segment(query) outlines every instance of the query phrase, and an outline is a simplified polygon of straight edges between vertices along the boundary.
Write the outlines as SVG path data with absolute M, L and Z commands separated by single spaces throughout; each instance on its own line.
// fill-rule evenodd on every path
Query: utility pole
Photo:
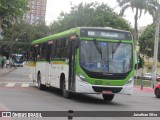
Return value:
M 160 19 L 160 5 L 158 1 L 158 8 L 156 22 L 156 28 L 155 35 L 154 50 L 154 56 L 153 60 L 152 73 L 152 79 L 151 84 L 153 88 L 155 88 L 156 80 L 156 76 L 157 62 L 158 51 L 159 37 L 159 33 Z
M 12 58 L 13 50 L 13 23 L 11 23 L 11 42 L 10 53 L 9 57 Z

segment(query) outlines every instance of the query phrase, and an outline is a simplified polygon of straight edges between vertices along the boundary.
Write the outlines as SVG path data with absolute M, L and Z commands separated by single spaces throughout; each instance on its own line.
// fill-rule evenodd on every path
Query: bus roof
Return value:
M 131 33 L 129 31 L 125 30 L 116 29 L 111 27 L 77 27 L 80 29 L 86 29 L 99 30 L 110 30 L 122 32 L 128 32 Z
M 62 36 L 62 37 L 72 34 L 77 33 L 75 32 L 79 29 L 76 28 L 75 28 L 62 32 L 48 36 L 34 41 L 31 43 L 34 44 L 41 43 L 46 41 L 56 39 L 60 37 L 58 36 Z
M 122 32 L 127 32 L 131 33 L 129 31 L 123 30 L 115 29 L 111 27 L 75 27 L 77 28 L 73 28 L 69 30 L 67 30 L 63 32 L 57 33 L 43 38 L 36 40 L 35 39 L 32 43 L 34 46 L 34 44 L 43 43 L 43 42 L 55 39 L 59 38 L 60 35 L 62 37 L 67 36 L 75 33 L 79 33 L 77 32 L 81 30 L 79 29 L 84 29 L 99 30 L 110 30 Z

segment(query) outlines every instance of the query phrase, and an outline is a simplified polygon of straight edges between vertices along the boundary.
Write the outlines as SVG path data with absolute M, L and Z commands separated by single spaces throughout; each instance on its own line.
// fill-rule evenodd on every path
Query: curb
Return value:
M 10 72 L 11 72 L 16 69 L 18 68 L 13 68 L 9 70 L 1 74 L 0 73 L 0 77 L 9 73 Z

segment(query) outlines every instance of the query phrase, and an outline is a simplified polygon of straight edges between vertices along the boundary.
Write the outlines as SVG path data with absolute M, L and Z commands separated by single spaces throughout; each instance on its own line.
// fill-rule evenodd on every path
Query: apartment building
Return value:
M 29 6 L 30 10 L 24 15 L 23 19 L 29 23 L 32 24 L 32 23 L 36 23 L 36 21 L 40 21 L 38 20 L 45 22 L 46 9 L 47 1 L 48 0 L 29 0 Z

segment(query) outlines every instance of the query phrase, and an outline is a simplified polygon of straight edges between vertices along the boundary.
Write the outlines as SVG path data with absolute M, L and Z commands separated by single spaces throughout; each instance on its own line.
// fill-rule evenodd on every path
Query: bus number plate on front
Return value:
M 102 94 L 112 94 L 112 91 L 108 90 L 104 90 L 103 89 Z

